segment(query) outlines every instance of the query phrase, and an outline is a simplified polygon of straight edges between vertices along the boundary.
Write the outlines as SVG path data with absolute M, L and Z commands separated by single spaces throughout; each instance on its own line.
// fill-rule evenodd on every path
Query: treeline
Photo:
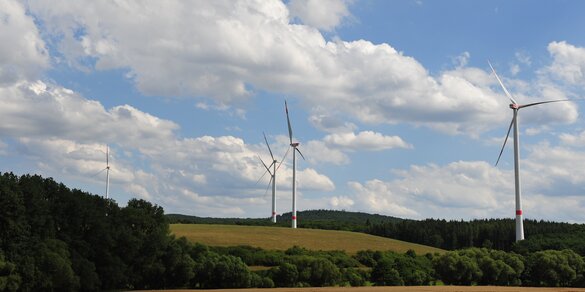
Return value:
M 358 212 L 354 212 L 335 210 L 308 210 L 297 212 L 298 221 L 298 225 L 304 228 L 350 231 L 357 232 L 367 232 L 371 224 L 378 224 L 386 222 L 396 222 L 404 220 L 396 217 Z M 291 220 L 292 214 L 289 212 L 277 216 L 277 223 L 272 223 L 269 218 L 219 218 L 203 217 L 175 214 L 170 214 L 166 215 L 171 224 L 179 223 L 186 224 L 216 224 L 239 225 L 269 226 L 288 227 L 291 225 Z
M 483 247 L 522 253 L 533 252 L 548 249 L 560 250 L 565 249 L 571 249 L 585 256 L 585 225 L 531 220 L 524 220 L 526 240 L 515 244 L 515 224 L 513 219 L 493 219 L 466 221 L 451 221 L 436 219 L 427 219 L 418 221 L 414 220 L 391 221 L 371 224 L 368 229 L 367 233 L 431 246 L 449 250 L 453 250 L 471 247 Z

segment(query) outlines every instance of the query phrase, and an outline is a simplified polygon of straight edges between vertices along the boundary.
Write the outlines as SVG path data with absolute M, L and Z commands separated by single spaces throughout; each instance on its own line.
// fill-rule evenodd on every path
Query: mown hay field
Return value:
M 403 253 L 410 249 L 414 250 L 417 254 L 434 253 L 443 253 L 444 250 L 432 247 L 361 233 L 341 231 L 313 229 L 255 226 L 197 224 L 171 224 L 171 232 L 178 237 L 185 236 L 190 242 L 198 242 L 212 246 L 229 246 L 246 245 L 271 250 L 285 250 L 295 245 L 312 250 L 343 250 L 349 254 L 354 254 L 361 250 L 376 250 L 385 251 L 390 250 Z

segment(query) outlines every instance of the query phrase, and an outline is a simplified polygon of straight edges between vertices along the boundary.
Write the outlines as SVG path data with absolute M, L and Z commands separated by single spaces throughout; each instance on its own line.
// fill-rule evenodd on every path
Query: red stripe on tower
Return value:
M 297 219 L 297 216 L 292 216 L 292 219 L 295 220 Z
M 516 215 L 522 215 L 522 210 L 516 210 Z
M 276 212 L 272 212 L 272 215 L 276 215 Z

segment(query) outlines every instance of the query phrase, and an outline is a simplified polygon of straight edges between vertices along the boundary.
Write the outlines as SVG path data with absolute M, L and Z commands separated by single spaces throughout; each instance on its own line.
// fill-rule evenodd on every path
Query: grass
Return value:
M 432 247 L 361 233 L 342 231 L 311 229 L 256 226 L 226 225 L 192 224 L 170 224 L 171 232 L 178 237 L 185 237 L 192 242 L 198 242 L 212 246 L 229 246 L 246 245 L 271 250 L 285 250 L 296 245 L 312 250 L 343 250 L 349 254 L 354 254 L 361 250 L 376 250 L 385 251 L 390 250 L 403 253 L 410 249 L 414 250 L 417 254 L 436 253 L 443 253 L 444 250 Z

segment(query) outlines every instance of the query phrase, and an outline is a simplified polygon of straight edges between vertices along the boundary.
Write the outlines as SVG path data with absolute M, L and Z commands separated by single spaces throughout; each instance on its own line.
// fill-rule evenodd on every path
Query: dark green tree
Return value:
M 399 273 L 395 268 L 394 261 L 395 260 L 385 257 L 377 261 L 371 272 L 372 281 L 376 283 L 376 285 L 383 286 L 401 286 L 405 284 Z
M 14 264 L 5 260 L 4 255 L 0 252 L 0 291 L 18 291 L 20 286 L 21 280 L 20 276 L 17 273 L 16 268 Z
M 292 264 L 285 262 L 275 268 L 271 269 L 272 278 L 274 282 L 277 287 L 294 287 L 297 285 L 299 278 L 299 272 L 296 266 Z
M 533 253 L 528 256 L 526 262 L 527 267 L 525 277 L 526 281 L 531 285 L 538 286 L 550 286 L 554 287 L 565 286 L 573 286 L 574 284 L 582 282 L 583 272 L 585 268 L 585 264 L 582 257 L 570 250 L 557 251 L 555 250 L 547 250 Z

